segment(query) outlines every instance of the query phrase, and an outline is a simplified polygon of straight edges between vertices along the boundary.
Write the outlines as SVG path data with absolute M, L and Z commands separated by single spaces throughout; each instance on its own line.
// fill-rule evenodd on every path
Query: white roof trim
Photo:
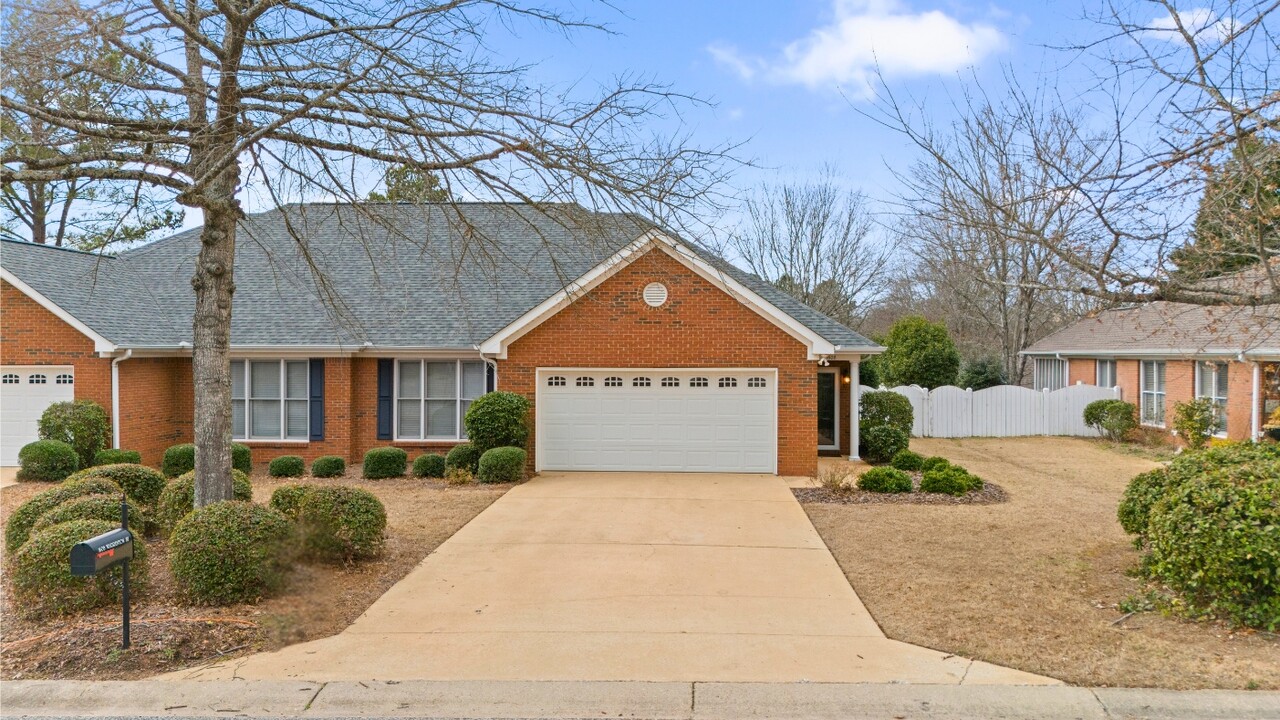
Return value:
M 13 286 L 60 319 L 93 341 L 95 346 L 95 352 L 102 353 L 110 353 L 118 350 L 118 346 L 107 339 L 76 318 L 45 296 L 28 285 L 7 269 L 0 268 L 0 279 Z
M 833 355 L 838 351 L 834 345 L 765 299 L 712 266 L 672 238 L 657 230 L 650 230 L 613 256 L 607 259 L 525 314 L 480 344 L 480 352 L 505 360 L 509 345 L 629 264 L 645 252 L 654 248 L 660 249 L 805 345 L 808 350 L 808 359 L 815 360 L 824 355 Z

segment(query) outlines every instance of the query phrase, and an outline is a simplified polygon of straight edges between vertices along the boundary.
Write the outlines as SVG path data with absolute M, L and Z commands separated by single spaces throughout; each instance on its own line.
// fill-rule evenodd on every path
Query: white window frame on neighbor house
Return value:
M 310 440 L 310 363 L 308 359 L 238 358 L 231 361 L 232 381 L 233 439 L 241 441 L 294 442 L 304 443 Z M 254 366 L 265 366 L 275 364 L 278 368 L 278 388 L 274 397 L 254 396 L 252 381 Z M 275 403 L 279 430 L 275 435 L 256 435 L 253 431 L 253 421 L 256 406 L 261 413 L 268 403 Z M 289 393 L 288 372 L 290 365 L 301 366 L 304 383 L 300 396 Z M 291 434 L 288 410 L 291 405 L 302 407 L 301 428 L 294 428 Z M 241 410 L 244 425 L 238 434 L 235 427 L 235 413 L 237 405 Z M 238 394 L 236 388 L 237 375 L 240 383 Z
M 1061 358 L 1036 358 L 1034 368 L 1034 385 L 1036 390 L 1044 390 L 1055 391 L 1066 387 L 1068 383 L 1068 361 Z M 1046 374 L 1057 374 L 1057 384 L 1045 384 Z
M 462 441 L 467 439 L 463 419 L 467 409 L 473 401 L 487 392 L 487 370 L 485 361 L 473 359 L 401 358 L 395 361 L 393 392 L 393 438 L 397 441 Z M 428 364 L 454 364 L 453 391 L 451 396 L 428 396 Z M 454 433 L 450 434 L 429 433 L 427 408 L 429 403 L 440 403 L 453 402 Z M 402 397 L 402 368 L 416 364 L 418 372 L 416 394 Z M 480 373 L 479 392 L 470 397 L 464 395 L 464 366 L 477 366 Z M 418 420 L 416 433 L 401 428 L 402 403 L 417 403 Z
M 1195 366 L 1195 394 L 1197 398 L 1208 398 L 1213 402 L 1218 425 L 1213 434 L 1217 437 L 1227 437 L 1227 425 L 1229 369 L 1227 361 L 1198 361 Z M 1205 383 L 1208 379 L 1207 392 Z
M 1115 360 L 1099 359 L 1095 361 L 1095 384 L 1099 387 L 1112 388 L 1117 385 L 1117 365 Z
M 1140 397 L 1139 417 L 1142 425 L 1162 428 L 1166 426 L 1166 411 L 1167 367 L 1165 361 L 1153 360 L 1144 360 L 1140 362 L 1139 373 Z M 1147 413 L 1147 399 L 1149 395 L 1152 399 L 1153 411 L 1158 403 L 1158 422 Z M 1148 388 L 1147 374 L 1148 365 L 1151 369 L 1158 388 Z

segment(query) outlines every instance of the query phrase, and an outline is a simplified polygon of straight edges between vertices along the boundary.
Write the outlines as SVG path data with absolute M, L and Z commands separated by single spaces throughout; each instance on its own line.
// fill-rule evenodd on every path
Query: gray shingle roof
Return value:
M 1141 305 L 1102 311 L 1095 317 L 1082 319 L 1032 345 L 1026 352 L 1030 354 L 1048 353 L 1118 355 L 1164 354 L 1193 356 L 1198 354 L 1215 355 L 1248 353 L 1280 355 L 1280 306 L 1271 305 L 1252 308 L 1189 305 L 1164 302 L 1154 302 Z
M 378 347 L 469 348 L 486 339 L 654 227 L 631 215 L 590 212 L 569 204 L 537 209 L 525 205 L 476 203 L 456 205 L 296 205 L 246 217 L 237 236 L 232 343 L 239 346 L 356 346 L 369 342 Z M 191 340 L 192 295 L 189 282 L 199 246 L 199 230 L 195 228 L 129 251 L 112 258 L 8 241 L 0 249 L 0 265 L 113 343 L 125 347 L 172 347 Z M 836 346 L 846 349 L 877 349 L 876 344 L 702 248 L 686 243 L 693 251 Z

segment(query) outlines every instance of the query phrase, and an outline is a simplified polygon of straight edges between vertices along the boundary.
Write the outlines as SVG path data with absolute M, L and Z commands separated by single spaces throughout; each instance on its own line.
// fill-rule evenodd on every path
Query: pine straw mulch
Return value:
M 347 478 L 324 480 L 303 478 L 304 483 L 356 485 L 370 490 L 384 502 L 389 517 L 385 554 L 377 560 L 346 566 L 300 563 L 291 568 L 283 591 L 262 601 L 222 607 L 197 607 L 186 602 L 168 572 L 167 541 L 157 538 L 148 539 L 149 588 L 133 602 L 131 624 L 132 649 L 120 650 L 121 628 L 119 604 L 71 617 L 31 617 L 14 606 L 6 582 L 0 604 L 0 679 L 135 679 L 195 666 L 216 659 L 270 650 L 339 633 L 440 544 L 512 486 L 448 486 L 440 482 L 405 478 L 376 481 Z M 24 484 L 0 490 L 0 514 L 6 519 L 21 502 L 49 486 L 42 484 Z M 253 476 L 255 502 L 265 503 L 277 485 L 300 480 Z
M 1007 502 L 1009 494 L 997 484 L 986 481 L 982 489 L 957 496 L 941 493 L 921 492 L 919 488 L 921 480 L 921 473 L 907 473 L 912 476 L 913 491 L 909 493 L 885 493 L 864 491 L 850 485 L 838 490 L 821 487 L 793 488 L 793 494 L 801 503 L 856 504 L 907 504 L 930 505 L 986 505 Z

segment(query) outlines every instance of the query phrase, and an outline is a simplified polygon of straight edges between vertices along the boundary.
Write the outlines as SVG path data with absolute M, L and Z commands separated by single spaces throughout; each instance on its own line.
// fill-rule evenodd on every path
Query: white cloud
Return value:
M 770 59 L 745 55 L 731 46 L 720 44 L 707 48 L 714 59 L 748 81 L 758 76 L 773 82 L 803 85 L 812 88 L 840 86 L 863 95 L 871 93 L 871 78 L 877 66 L 887 75 L 912 76 L 948 73 L 975 64 L 1005 46 L 1004 36 L 996 27 L 982 22 L 965 23 L 939 10 L 915 12 L 898 0 L 834 0 L 831 21 L 785 46 L 777 57 Z
M 1200 42 L 1211 42 L 1224 40 L 1231 34 L 1235 21 L 1229 17 L 1220 17 L 1213 9 L 1200 7 L 1186 10 L 1171 10 L 1169 14 L 1157 17 L 1149 22 L 1146 34 L 1151 37 L 1172 42 L 1185 42 L 1182 32 L 1178 28 L 1178 24 Z

